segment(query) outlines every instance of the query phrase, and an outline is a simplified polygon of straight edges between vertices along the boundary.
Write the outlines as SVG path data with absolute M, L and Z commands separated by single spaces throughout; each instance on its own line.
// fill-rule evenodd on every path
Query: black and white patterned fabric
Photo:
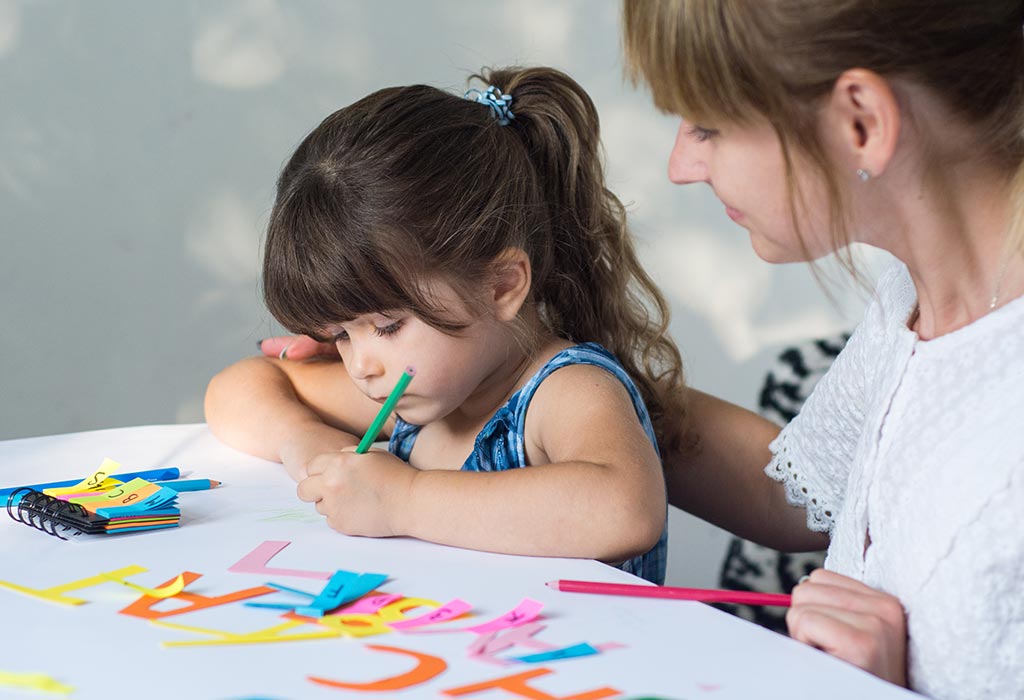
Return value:
M 778 357 L 767 375 L 759 397 L 759 414 L 783 427 L 796 416 L 807 397 L 849 340 L 849 334 L 843 334 L 836 337 L 816 340 L 786 349 Z M 820 567 L 824 560 L 825 552 L 789 554 L 781 552 L 735 537 L 730 541 L 720 573 L 719 585 L 726 589 L 763 592 L 789 592 L 801 577 Z M 785 608 L 721 604 L 717 607 L 778 632 L 785 633 Z

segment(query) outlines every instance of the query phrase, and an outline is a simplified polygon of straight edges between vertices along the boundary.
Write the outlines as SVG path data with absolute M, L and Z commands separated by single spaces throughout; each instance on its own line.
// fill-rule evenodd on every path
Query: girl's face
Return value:
M 365 395 L 382 404 L 407 366 L 415 368 L 415 376 L 397 406 L 396 412 L 405 421 L 424 426 L 451 413 L 487 387 L 489 380 L 497 381 L 507 358 L 508 339 L 497 323 L 472 319 L 452 291 L 452 299 L 443 298 L 444 308 L 457 309 L 456 319 L 470 324 L 459 335 L 453 336 L 436 329 L 407 311 L 366 314 L 348 322 L 329 326 L 346 369 L 352 380 Z
M 786 181 L 785 162 L 780 142 L 773 128 L 765 120 L 753 126 L 729 126 L 718 129 L 705 128 L 682 120 L 669 160 L 669 179 L 676 184 L 706 182 L 726 208 L 726 214 L 749 232 L 752 246 L 760 258 L 773 263 L 793 262 L 819 258 L 831 252 L 827 223 L 828 201 L 817 181 L 805 175 L 810 169 L 794 158 L 798 192 L 803 194 L 803 203 L 797 196 L 797 219 L 799 223 L 799 235 L 794 224 Z

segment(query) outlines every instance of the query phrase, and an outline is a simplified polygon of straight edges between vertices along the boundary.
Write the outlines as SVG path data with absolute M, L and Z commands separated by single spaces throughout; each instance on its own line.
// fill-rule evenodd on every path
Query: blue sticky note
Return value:
M 339 569 L 331 578 L 323 590 L 309 605 L 296 608 L 295 612 L 300 615 L 311 617 L 322 617 L 329 611 L 366 594 L 388 579 L 387 575 L 372 573 L 357 574 Z
M 538 663 L 564 659 L 573 658 L 598 654 L 599 650 L 587 643 L 581 643 L 569 647 L 515 657 L 510 657 L 511 659 L 528 663 Z

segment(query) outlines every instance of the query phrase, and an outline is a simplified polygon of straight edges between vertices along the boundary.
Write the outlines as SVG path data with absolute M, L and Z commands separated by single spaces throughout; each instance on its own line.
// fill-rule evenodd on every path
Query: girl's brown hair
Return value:
M 849 68 L 865 68 L 883 76 L 904 78 L 930 90 L 943 101 L 952 116 L 971 126 L 980 156 L 1002 168 L 1014 185 L 1011 239 L 1019 243 L 1024 233 L 1024 221 L 1020 209 L 1024 193 L 1024 3 L 1020 0 L 969 2 L 961 0 L 625 0 L 624 33 L 627 59 L 633 79 L 643 78 L 651 87 L 657 107 L 699 122 L 746 123 L 758 115 L 767 119 L 780 139 L 785 157 L 793 216 L 800 193 L 795 191 L 792 158 L 797 151 L 819 170 L 830 197 L 834 249 L 841 251 L 849 240 L 842 194 L 834 168 L 826 157 L 817 128 L 818 109 L 840 75 Z M 929 172 L 940 177 L 942 163 L 930 163 Z
M 663 446 L 678 444 L 684 396 L 680 353 L 667 334 L 668 304 L 638 261 L 621 202 L 605 187 L 597 111 L 587 93 L 567 75 L 549 68 L 485 70 L 477 78 L 511 96 L 512 123 L 502 127 L 486 105 L 423 85 L 382 89 L 332 114 L 304 139 L 281 173 L 266 239 L 263 276 L 265 302 L 273 315 L 291 331 L 323 338 L 326 326 L 372 312 L 408 310 L 436 328 L 456 335 L 461 329 L 430 294 L 429 281 L 441 280 L 453 287 L 469 308 L 503 251 L 517 247 L 528 254 L 532 268 L 531 301 L 549 332 L 574 342 L 597 341 L 614 353 L 640 388 Z M 670 391 L 654 391 L 663 383 Z

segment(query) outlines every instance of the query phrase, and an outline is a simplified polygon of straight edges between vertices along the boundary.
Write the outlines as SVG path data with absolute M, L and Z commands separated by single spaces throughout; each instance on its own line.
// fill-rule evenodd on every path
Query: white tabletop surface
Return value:
M 639 583 L 632 576 L 594 561 L 507 556 L 457 549 L 403 538 L 385 539 L 350 538 L 329 530 L 309 505 L 300 502 L 281 467 L 223 447 L 201 424 L 128 428 L 0 442 L 0 487 L 88 476 L 107 456 L 122 463 L 124 472 L 177 465 L 186 477 L 221 479 L 221 489 L 180 494 L 181 527 L 169 530 L 67 543 L 0 516 L 0 580 L 37 588 L 56 586 L 134 564 L 148 569 L 129 580 L 153 588 L 187 570 L 203 576 L 186 590 L 213 596 L 274 582 L 314 592 L 324 584 L 313 579 L 228 572 L 229 567 L 266 540 L 291 542 L 268 565 L 288 569 L 387 573 L 390 578 L 379 590 L 444 602 L 458 598 L 473 604 L 471 622 L 457 621 L 429 629 L 464 627 L 498 617 L 527 597 L 544 603 L 538 640 L 560 647 L 581 643 L 626 645 L 594 656 L 536 664 L 499 665 L 471 657 L 466 651 L 477 635 L 462 630 L 420 634 L 394 632 L 360 639 L 338 638 L 268 644 L 165 648 L 161 642 L 209 638 L 162 627 L 117 612 L 140 597 L 137 592 L 112 582 L 71 594 L 90 601 L 78 606 L 57 605 L 0 588 L 0 617 L 3 625 L 0 672 L 42 673 L 74 688 L 74 700 L 196 699 L 445 698 L 454 689 L 541 668 L 551 671 L 528 682 L 538 697 L 565 698 L 608 687 L 618 692 L 586 696 L 620 698 L 658 697 L 679 700 L 851 699 L 916 697 L 815 650 L 699 603 L 561 593 L 544 586 L 551 579 L 580 579 Z M 383 645 L 443 658 L 448 668 L 425 683 L 385 693 L 330 688 L 308 681 L 308 675 L 359 684 L 402 675 L 417 664 L 410 656 L 369 647 Z M 247 633 L 278 624 L 277 613 L 234 604 L 168 617 L 166 622 Z M 491 700 L 526 697 L 503 690 L 483 690 L 458 696 Z M 33 698 L 60 696 L 10 690 L 0 685 L 0 697 Z M 502 657 L 531 652 L 518 647 Z M 259 600 L 293 600 L 284 596 L 267 596 Z M 169 600 L 156 608 L 173 609 Z

